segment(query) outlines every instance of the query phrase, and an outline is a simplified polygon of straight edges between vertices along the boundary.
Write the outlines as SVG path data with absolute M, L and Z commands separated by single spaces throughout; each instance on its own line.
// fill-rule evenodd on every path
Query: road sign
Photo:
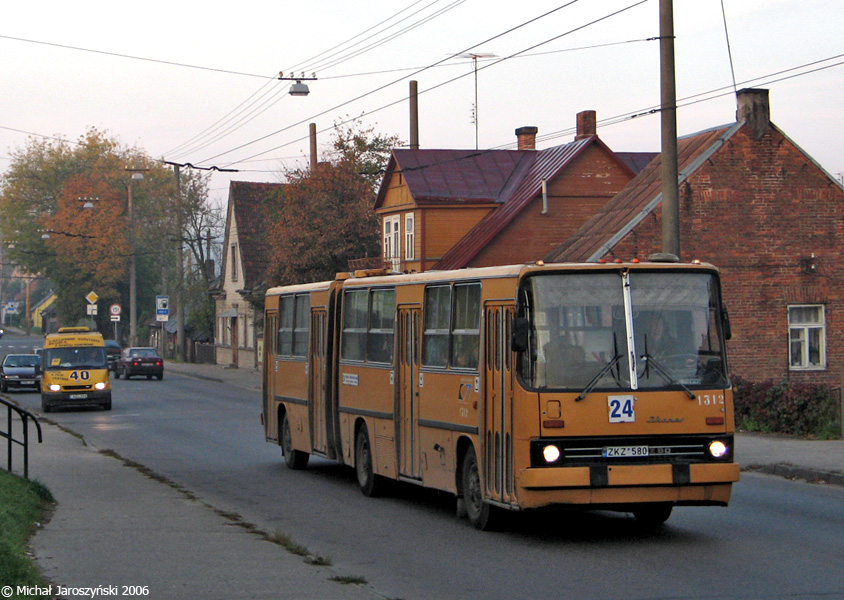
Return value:
M 93 291 L 90 291 L 85 297 L 89 304 L 95 304 L 99 298 L 97 294 Z
M 97 305 L 93 303 L 87 305 L 87 315 L 94 316 L 98 315 L 97 310 Z
M 110 317 L 110 321 L 115 322 L 119 322 L 120 320 L 120 316 L 119 314 L 117 315 L 112 314 Z
M 169 320 L 169 296 L 156 296 L 156 320 L 160 322 L 165 322 Z
M 8 301 L 5 307 L 5 310 L 7 314 L 17 314 L 18 304 L 17 302 L 13 301 Z
M 119 317 L 121 315 L 122 309 L 121 305 L 117 304 L 112 304 L 109 309 L 110 315 Z

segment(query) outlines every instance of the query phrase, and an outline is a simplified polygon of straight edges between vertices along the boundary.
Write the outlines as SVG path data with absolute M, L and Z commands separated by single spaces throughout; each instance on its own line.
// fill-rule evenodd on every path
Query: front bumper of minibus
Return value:
M 111 387 L 103 390 L 78 390 L 51 392 L 42 390 L 42 407 L 47 411 L 53 408 L 66 407 L 82 407 L 91 406 L 110 407 L 112 394 Z

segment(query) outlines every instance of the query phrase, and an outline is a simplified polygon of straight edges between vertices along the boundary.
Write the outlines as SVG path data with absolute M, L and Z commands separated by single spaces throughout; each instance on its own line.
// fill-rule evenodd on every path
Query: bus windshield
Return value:
M 614 390 L 705 387 L 725 387 L 727 383 L 723 341 L 720 331 L 720 310 L 717 280 L 709 273 L 671 273 L 635 271 L 630 273 L 563 273 L 535 275 L 526 280 L 520 293 L 520 314 L 530 322 L 529 348 L 519 356 L 519 373 L 524 384 L 533 389 L 558 389 L 582 391 L 586 388 Z
M 45 370 L 57 370 L 73 368 L 102 369 L 106 369 L 107 365 L 106 352 L 104 347 L 98 347 L 91 346 L 87 347 L 74 347 L 52 348 L 45 349 L 44 366 Z

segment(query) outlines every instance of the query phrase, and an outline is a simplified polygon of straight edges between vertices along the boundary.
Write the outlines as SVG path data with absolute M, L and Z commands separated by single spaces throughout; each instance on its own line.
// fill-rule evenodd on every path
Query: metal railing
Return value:
M 40 425 L 35 415 L 1 398 L 0 399 L 0 404 L 5 405 L 7 409 L 6 430 L 0 430 L 0 437 L 6 438 L 8 457 L 6 470 L 12 472 L 12 464 L 13 450 L 15 443 L 23 448 L 24 478 L 28 479 L 29 435 L 29 418 L 35 424 L 38 436 L 38 443 L 42 443 L 42 433 Z M 13 421 L 13 411 L 15 411 L 21 423 L 22 434 L 22 438 L 18 439 L 14 437 Z

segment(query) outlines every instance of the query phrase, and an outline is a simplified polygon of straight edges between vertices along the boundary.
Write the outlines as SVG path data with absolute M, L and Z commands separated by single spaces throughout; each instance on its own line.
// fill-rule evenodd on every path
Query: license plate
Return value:
M 604 458 L 633 457 L 647 457 L 649 454 L 649 446 L 615 446 L 613 447 L 604 447 L 602 453 Z
M 70 394 L 69 397 L 71 399 L 87 399 L 89 395 L 85 394 Z

